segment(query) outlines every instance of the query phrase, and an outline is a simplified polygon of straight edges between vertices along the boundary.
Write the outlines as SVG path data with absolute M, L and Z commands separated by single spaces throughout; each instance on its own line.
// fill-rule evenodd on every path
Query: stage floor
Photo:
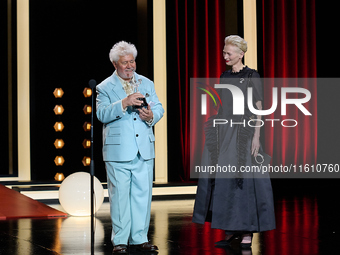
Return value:
M 194 200 L 178 200 L 152 201 L 151 221 L 149 235 L 150 241 L 158 246 L 160 255 L 185 254 L 235 254 L 294 255 L 339 254 L 340 226 L 337 193 L 329 192 L 328 187 L 303 189 L 293 185 L 287 188 L 286 192 L 274 192 L 277 229 L 272 231 L 254 235 L 252 251 L 241 251 L 236 243 L 229 249 L 214 248 L 214 243 L 224 237 L 223 231 L 210 229 L 209 224 L 202 226 L 191 222 Z M 46 219 L 21 219 L 0 221 L 0 254 L 12 255 L 85 254 L 91 254 L 90 217 L 71 217 L 66 218 Z M 110 240 L 111 232 L 111 226 L 109 214 L 109 203 L 104 203 L 96 215 L 94 254 L 111 254 L 113 248 Z M 51 206 L 59 210 L 64 211 L 59 204 L 52 204 Z M 133 254 L 144 254 L 142 253 L 129 253 Z

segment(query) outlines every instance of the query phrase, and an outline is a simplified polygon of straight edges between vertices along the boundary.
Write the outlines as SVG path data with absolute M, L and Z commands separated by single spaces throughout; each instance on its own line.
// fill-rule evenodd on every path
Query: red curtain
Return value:
M 183 181 L 190 181 L 190 147 L 199 148 L 203 146 L 196 141 L 190 141 L 190 137 L 196 137 L 200 134 L 195 130 L 190 128 L 190 78 L 201 77 L 218 77 L 225 69 L 222 55 L 225 33 L 225 1 L 212 0 L 176 0 L 167 2 L 169 28 L 176 27 L 173 31 L 168 29 L 167 33 L 168 37 L 167 42 L 168 52 L 176 52 L 168 57 L 168 70 L 171 70 L 168 93 L 169 97 L 176 97 L 175 104 L 168 106 L 179 115 L 171 115 L 168 124 L 171 131 L 169 138 L 169 157 L 171 165 L 180 157 L 182 162 L 180 166 L 175 164 L 171 171 L 179 171 L 178 174 Z M 291 77 L 316 77 L 316 39 L 315 16 L 315 0 L 263 0 L 259 4 L 259 25 L 262 30 L 262 36 L 259 35 L 260 48 L 262 38 L 263 46 L 263 58 L 259 56 L 263 62 L 263 76 L 284 78 Z M 304 105 L 312 114 L 312 116 L 305 116 L 300 110 L 293 106 L 287 107 L 287 115 L 282 117 L 279 108 L 274 114 L 265 117 L 272 119 L 294 119 L 298 121 L 298 126 L 293 128 L 282 127 L 280 123 L 272 128 L 266 125 L 264 129 L 264 143 L 266 152 L 273 156 L 272 164 L 312 164 L 316 162 L 317 150 L 317 112 L 316 83 L 295 85 L 310 90 L 312 99 Z M 269 86 L 265 86 L 264 91 L 265 98 L 264 109 L 270 109 L 271 103 L 272 87 L 277 87 L 274 83 Z M 170 59 L 174 60 L 169 68 Z
M 303 78 L 308 77 L 316 78 L 316 35 L 315 12 L 315 0 L 262 0 L 262 20 L 263 42 L 263 73 L 264 77 L 276 77 L 280 78 L 295 77 L 299 77 Z M 274 119 L 294 119 L 298 121 L 298 125 L 293 128 L 286 128 L 276 124 L 274 128 L 265 128 L 265 148 L 267 152 L 273 156 L 272 164 L 315 164 L 317 155 L 317 97 L 316 82 L 311 81 L 305 84 L 298 82 L 297 86 L 307 88 L 311 93 L 311 100 L 304 105 L 312 114 L 312 116 L 306 116 L 294 107 L 287 108 L 287 115 L 282 117 L 280 111 L 276 111 L 271 115 L 266 118 Z M 272 84 L 264 87 L 264 109 L 269 109 L 271 105 L 272 89 L 276 84 Z
M 182 161 L 184 173 L 181 178 L 187 182 L 190 178 L 190 147 L 196 147 L 195 141 L 190 141 L 190 136 L 195 138 L 198 134 L 196 130 L 190 129 L 190 106 L 189 102 L 190 96 L 190 78 L 205 77 L 219 77 L 225 69 L 225 64 L 222 57 L 222 52 L 224 44 L 225 30 L 224 7 L 224 1 L 214 0 L 203 0 L 205 1 L 187 0 L 183 1 L 179 0 L 175 0 L 175 4 L 176 36 L 177 80 L 179 95 L 179 110 L 180 118 L 179 118 Z M 201 143 L 198 147 L 202 147 Z

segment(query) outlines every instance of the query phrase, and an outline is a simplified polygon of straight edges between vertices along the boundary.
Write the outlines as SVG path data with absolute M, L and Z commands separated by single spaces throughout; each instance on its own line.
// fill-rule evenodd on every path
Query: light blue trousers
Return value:
M 109 161 L 105 162 L 107 174 L 108 191 L 110 202 L 110 211 L 112 223 L 112 233 L 111 240 L 114 245 L 124 244 L 127 245 L 128 243 L 133 245 L 140 244 L 148 241 L 147 235 L 149 227 L 152 192 L 153 172 L 153 168 L 154 160 L 144 160 L 139 153 L 133 161 L 115 162 Z

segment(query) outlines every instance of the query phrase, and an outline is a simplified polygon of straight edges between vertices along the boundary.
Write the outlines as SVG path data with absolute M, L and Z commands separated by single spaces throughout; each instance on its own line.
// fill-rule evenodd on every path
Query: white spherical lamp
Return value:
M 75 216 L 87 216 L 91 215 L 91 186 L 90 181 L 91 177 L 89 173 L 83 172 L 77 172 L 68 176 L 61 184 L 59 191 L 59 200 L 61 205 L 68 214 Z M 99 180 L 94 176 L 94 211 L 97 212 L 103 202 L 104 198 L 104 192 L 103 187 Z

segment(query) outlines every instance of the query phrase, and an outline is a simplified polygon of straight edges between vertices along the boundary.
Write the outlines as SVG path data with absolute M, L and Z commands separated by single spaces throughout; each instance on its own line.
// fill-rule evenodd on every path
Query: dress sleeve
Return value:
M 254 102 L 263 101 L 263 85 L 260 76 L 258 72 L 254 71 L 251 79 L 252 83 L 253 91 Z

